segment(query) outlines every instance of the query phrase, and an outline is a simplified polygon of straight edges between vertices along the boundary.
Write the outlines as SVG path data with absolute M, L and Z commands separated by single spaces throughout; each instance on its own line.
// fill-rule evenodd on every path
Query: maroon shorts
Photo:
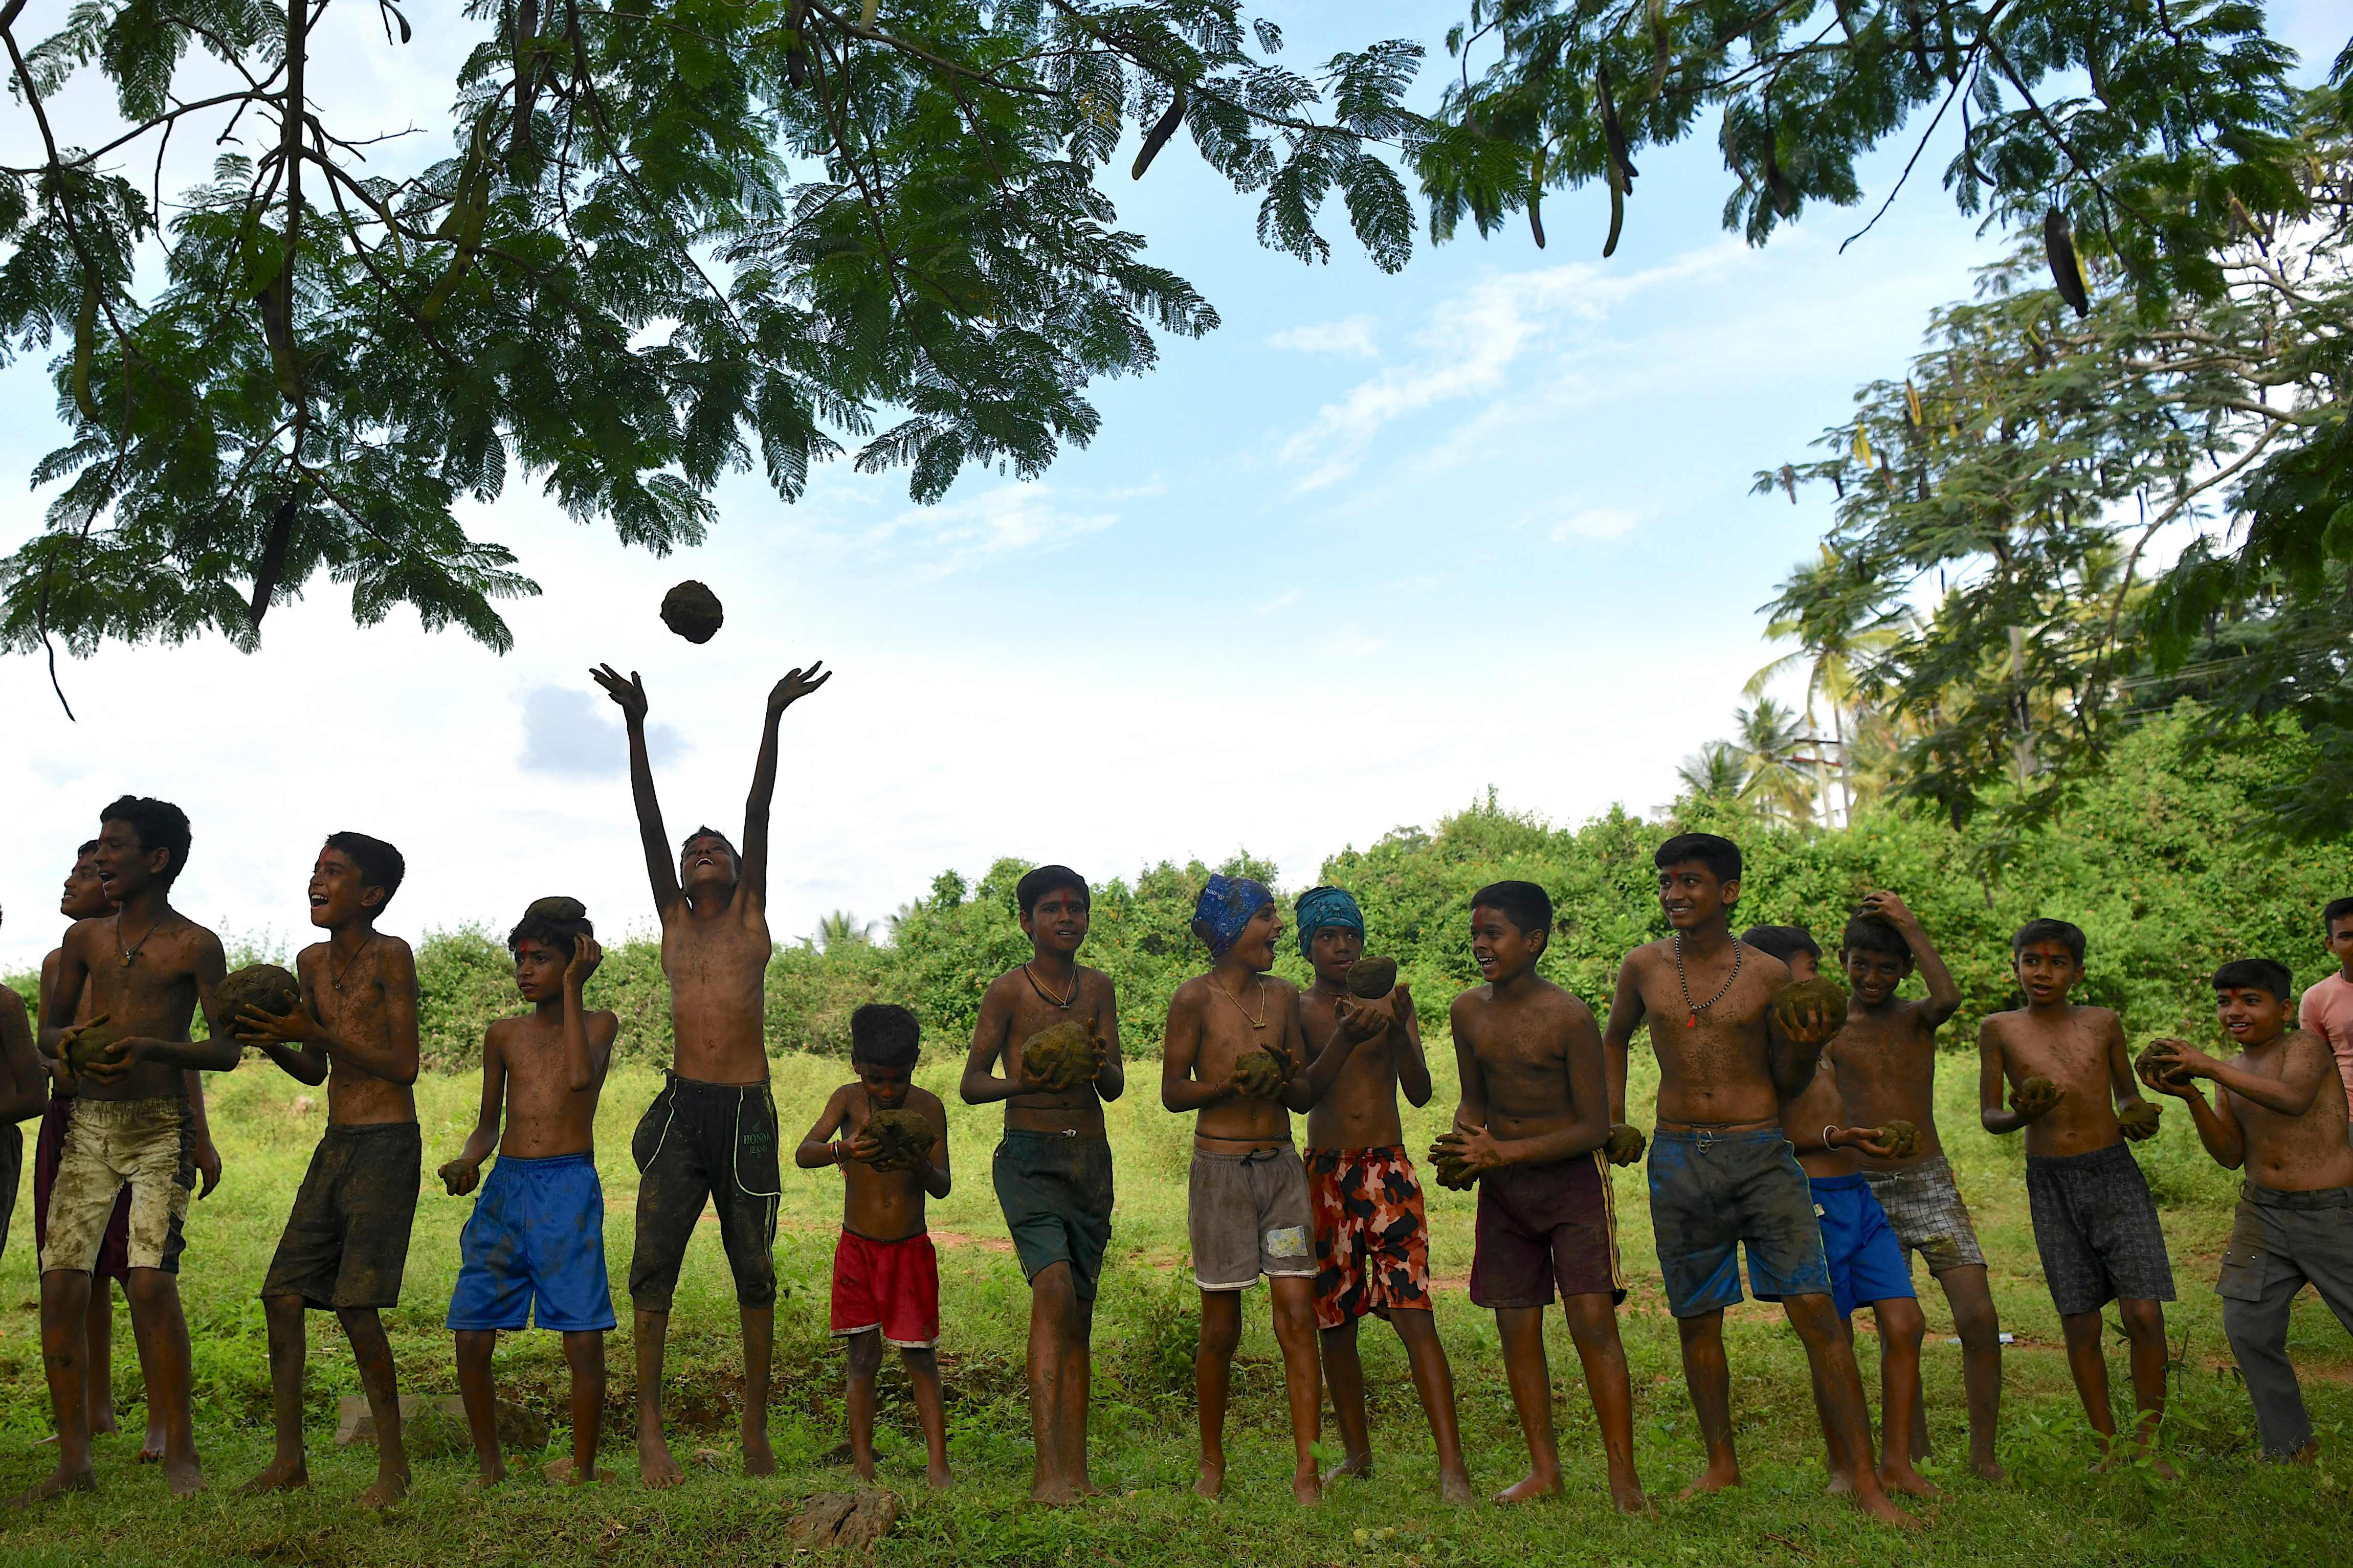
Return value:
M 1487 1172 L 1480 1177 L 1470 1293 L 1474 1305 L 1496 1309 L 1540 1308 L 1553 1300 L 1556 1283 L 1561 1297 L 1607 1293 L 1621 1303 L 1627 1291 L 1617 1248 L 1613 1192 L 1600 1152 L 1546 1165 L 1509 1165 Z
M 74 1100 L 53 1092 L 44 1112 L 36 1142 L 34 1167 L 34 1215 L 37 1247 L 47 1249 L 48 1207 Z M 127 1183 L 120 1192 L 105 1229 L 92 1273 L 93 1280 L 128 1281 L 127 1247 L 132 1189 Z
M 886 1342 L 900 1349 L 926 1349 L 936 1345 L 939 1336 L 939 1296 L 935 1248 L 926 1233 L 886 1243 L 843 1230 L 835 1253 L 830 1305 L 830 1330 L 834 1336 L 848 1336 L 880 1330 Z

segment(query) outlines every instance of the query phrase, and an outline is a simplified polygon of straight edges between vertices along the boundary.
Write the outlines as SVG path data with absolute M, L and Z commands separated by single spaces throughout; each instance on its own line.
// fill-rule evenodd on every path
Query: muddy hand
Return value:
M 2026 1121 L 2036 1120 L 2050 1112 L 2065 1096 L 2066 1091 L 2047 1078 L 2038 1076 L 2026 1079 L 2018 1085 L 2011 1097 L 2010 1109 Z
M 480 1163 L 460 1159 L 454 1159 L 438 1167 L 437 1174 L 443 1183 L 448 1196 L 463 1196 L 473 1191 L 479 1181 Z
M 1630 1165 L 1641 1159 L 1647 1145 L 1646 1136 L 1637 1128 L 1626 1122 L 1616 1122 L 1611 1124 L 1603 1150 L 1609 1163 L 1620 1166 Z
M 2154 1137 L 2159 1130 L 2163 1108 L 2154 1103 L 2140 1100 L 2119 1112 L 2117 1118 L 2120 1132 L 2129 1142 L 2141 1142 Z

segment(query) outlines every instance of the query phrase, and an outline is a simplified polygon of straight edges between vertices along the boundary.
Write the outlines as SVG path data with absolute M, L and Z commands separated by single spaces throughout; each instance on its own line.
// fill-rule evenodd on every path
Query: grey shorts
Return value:
M 2165 1241 L 2147 1181 L 2126 1144 L 2121 1142 L 2072 1157 L 2027 1157 L 2026 1179 L 2031 1215 L 2042 1270 L 2056 1310 L 2064 1317 L 2095 1311 L 2110 1300 L 2126 1299 L 2173 1301 L 2175 1290 Z
M 1958 1268 L 1987 1264 L 1967 1207 L 1958 1193 L 1950 1166 L 1943 1156 L 1937 1155 L 1900 1170 L 1862 1173 L 1887 1216 L 1889 1224 L 1904 1248 L 1917 1251 L 1933 1277 Z
M 1316 1272 L 1312 1205 L 1304 1168 L 1295 1150 L 1288 1144 L 1241 1155 L 1195 1151 L 1188 1179 L 1188 1229 L 1196 1279 L 1204 1291 L 1235 1291 L 1255 1287 L 1261 1277 L 1313 1279 Z

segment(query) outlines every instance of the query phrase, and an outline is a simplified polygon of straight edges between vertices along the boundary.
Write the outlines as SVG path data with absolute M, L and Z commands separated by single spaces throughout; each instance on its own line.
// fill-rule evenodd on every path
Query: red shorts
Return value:
M 1314 1280 L 1314 1305 L 1319 1329 L 1334 1329 L 1370 1312 L 1388 1319 L 1394 1310 L 1431 1310 L 1424 1195 L 1411 1163 L 1402 1145 L 1360 1149 L 1310 1149 L 1304 1157 L 1313 1207 L 1317 1268 Z
M 881 1330 L 886 1342 L 901 1349 L 927 1349 L 936 1345 L 939 1335 L 939 1295 L 935 1249 L 926 1233 L 891 1242 L 876 1241 L 845 1230 L 839 1239 L 834 1259 L 829 1325 L 835 1337 Z

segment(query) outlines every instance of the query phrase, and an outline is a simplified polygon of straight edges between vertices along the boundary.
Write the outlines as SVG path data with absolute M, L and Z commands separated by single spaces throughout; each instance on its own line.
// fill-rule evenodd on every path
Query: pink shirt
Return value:
M 2309 987 L 2302 996 L 2298 1022 L 2303 1028 L 2323 1036 L 2331 1048 L 2347 1088 L 2349 1110 L 2353 1110 L 2353 985 L 2340 971 Z

